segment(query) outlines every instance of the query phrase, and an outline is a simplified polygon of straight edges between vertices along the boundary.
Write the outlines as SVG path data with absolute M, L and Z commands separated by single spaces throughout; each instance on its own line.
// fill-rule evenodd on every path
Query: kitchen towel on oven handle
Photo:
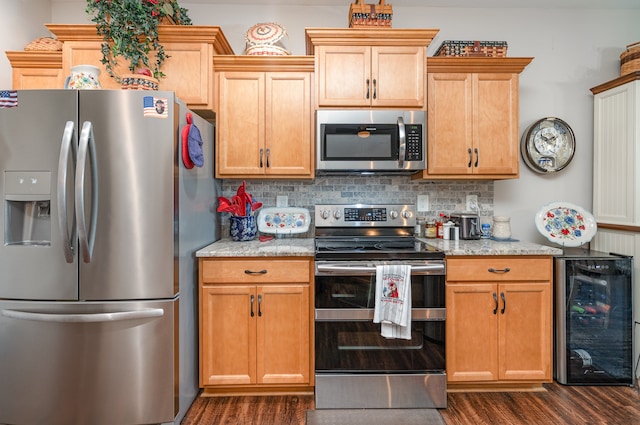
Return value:
M 411 339 L 411 266 L 406 264 L 394 265 L 385 264 L 376 266 L 376 285 L 374 314 L 373 323 L 381 323 L 381 335 L 386 338 Z

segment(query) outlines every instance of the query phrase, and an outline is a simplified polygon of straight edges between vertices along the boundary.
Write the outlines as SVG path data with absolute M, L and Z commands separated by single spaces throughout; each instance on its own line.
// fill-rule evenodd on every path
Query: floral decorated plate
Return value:
M 310 223 L 310 217 L 309 210 L 304 208 L 284 207 L 273 207 L 271 208 L 262 208 L 259 213 L 258 220 L 258 230 L 263 233 L 278 234 L 290 234 L 303 233 L 308 231 Z
M 597 229 L 597 225 L 594 217 L 582 208 L 569 202 L 553 202 L 541 208 L 535 217 L 535 223 L 538 231 L 550 241 L 559 245 L 569 247 L 577 247 L 589 242 L 595 236 Z

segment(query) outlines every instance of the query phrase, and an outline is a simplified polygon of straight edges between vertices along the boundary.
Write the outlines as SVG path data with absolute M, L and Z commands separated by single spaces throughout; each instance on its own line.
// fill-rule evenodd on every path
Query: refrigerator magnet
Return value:
M 143 101 L 144 117 L 167 118 L 168 116 L 168 102 L 166 98 L 162 98 L 151 96 L 144 96 Z

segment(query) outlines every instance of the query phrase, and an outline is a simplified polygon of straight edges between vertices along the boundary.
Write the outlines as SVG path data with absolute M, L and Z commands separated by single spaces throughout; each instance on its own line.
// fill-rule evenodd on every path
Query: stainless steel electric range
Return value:
M 415 205 L 369 205 L 355 204 L 351 205 L 316 205 L 315 212 L 315 353 L 316 408 L 446 408 L 445 342 L 445 270 L 444 253 L 415 238 L 413 234 L 416 221 Z M 373 322 L 377 264 L 411 264 L 412 323 L 410 340 L 383 338 L 380 333 L 380 325 Z

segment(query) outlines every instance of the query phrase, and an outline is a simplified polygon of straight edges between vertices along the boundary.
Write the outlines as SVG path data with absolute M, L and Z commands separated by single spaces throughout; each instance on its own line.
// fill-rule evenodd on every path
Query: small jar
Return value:
M 425 231 L 425 237 L 430 239 L 438 237 L 437 236 L 437 228 L 435 220 L 430 220 L 426 222 Z
M 510 221 L 510 217 L 506 216 L 493 216 L 493 225 L 492 236 L 496 239 L 501 239 L 505 240 L 510 239 L 511 235 Z
M 418 217 L 416 221 L 416 223 L 414 231 L 414 236 L 417 237 L 422 237 L 423 235 L 423 230 L 425 226 L 426 220 L 424 217 Z

